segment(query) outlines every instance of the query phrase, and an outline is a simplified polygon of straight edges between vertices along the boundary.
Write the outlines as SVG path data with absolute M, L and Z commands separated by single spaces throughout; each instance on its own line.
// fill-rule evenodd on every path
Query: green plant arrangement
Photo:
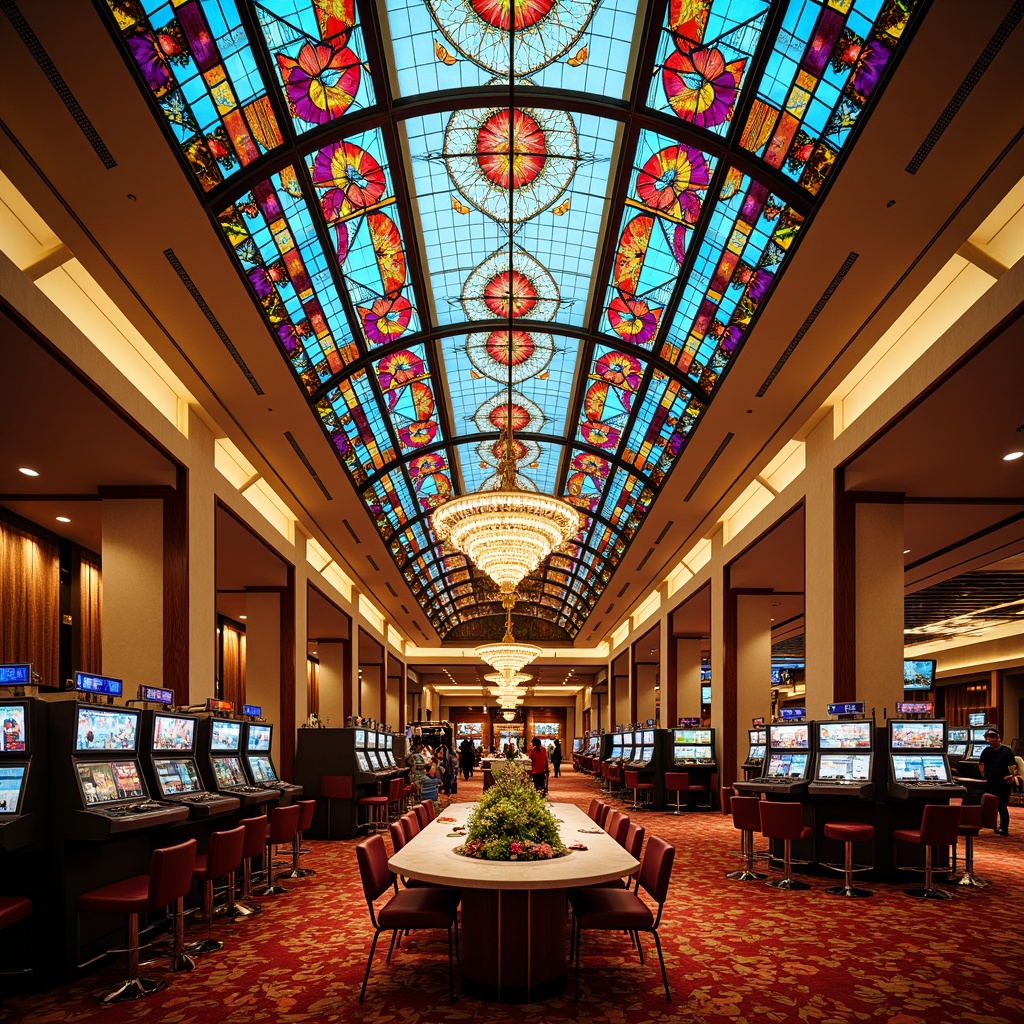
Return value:
M 512 860 L 525 861 L 547 859 L 564 856 L 569 852 L 560 838 L 558 823 L 546 804 L 544 795 L 535 789 L 527 767 L 509 763 L 494 767 L 494 783 L 483 795 L 476 810 L 470 815 L 467 824 L 467 841 L 454 851 L 465 856 L 504 861 Z

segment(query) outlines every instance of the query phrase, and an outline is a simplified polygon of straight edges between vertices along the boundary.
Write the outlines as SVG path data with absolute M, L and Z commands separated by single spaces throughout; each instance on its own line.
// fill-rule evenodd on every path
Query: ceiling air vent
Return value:
M 294 451 L 328 501 L 332 501 L 332 497 L 321 480 L 308 459 L 294 438 L 290 431 L 285 431 L 284 435 Z
M 688 502 L 693 496 L 707 475 L 721 456 L 727 446 L 735 435 L 730 431 L 725 437 L 711 458 L 703 469 L 686 495 L 684 501 Z
M 173 250 L 169 248 L 163 251 L 164 255 L 228 351 L 247 379 L 257 395 L 264 395 L 264 391 L 219 322 L 190 276 L 183 267 Z
M 653 544 L 657 545 L 661 542 L 669 531 L 674 525 L 674 521 L 669 520 L 661 532 L 655 540 Z
M 408 614 L 409 614 L 409 612 L 408 607 L 401 603 L 400 607 L 403 613 Z
M 394 589 L 390 582 L 385 583 L 387 589 L 393 597 L 398 597 L 397 593 Z
M 654 552 L 654 547 L 651 547 L 636 567 L 636 571 L 641 571 L 651 556 Z
M 606 608 L 606 610 L 605 614 L 610 614 L 613 612 L 615 605 L 616 604 L 612 603 Z
M 375 571 L 380 571 L 378 565 L 375 561 L 372 556 L 368 555 L 367 554 L 366 558 L 369 563 Z
M 621 598 L 625 594 L 629 588 L 631 584 L 627 582 L 620 590 L 617 595 L 617 598 Z
M 361 544 L 361 541 L 350 524 L 347 519 L 342 519 L 342 524 L 354 540 L 356 544 Z

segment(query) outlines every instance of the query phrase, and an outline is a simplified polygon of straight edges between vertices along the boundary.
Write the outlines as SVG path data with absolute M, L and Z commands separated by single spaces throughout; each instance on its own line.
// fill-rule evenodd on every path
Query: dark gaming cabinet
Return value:
M 47 705 L 38 699 L 27 697 L 8 697 L 0 689 L 0 850 L 16 850 L 39 847 L 45 842 L 48 829 Z M 17 666 L 0 666 L 0 668 L 13 668 Z
M 946 720 L 919 718 L 889 719 L 888 726 L 890 772 L 888 790 L 889 800 L 907 800 L 931 802 L 947 802 L 953 796 L 965 797 L 966 788 L 954 782 L 945 753 L 947 741 Z
M 748 729 L 748 751 L 744 762 L 741 767 L 744 773 L 744 778 L 749 779 L 760 775 L 763 765 L 767 742 L 767 728 L 763 727 Z
M 766 794 L 769 798 L 776 795 L 786 798 L 807 793 L 813 767 L 814 742 L 816 738 L 815 723 L 805 720 L 770 723 L 767 728 L 767 752 L 760 776 L 734 783 L 734 789 L 743 795 Z
M 281 780 L 273 761 L 271 751 L 273 727 L 270 723 L 244 722 L 243 734 L 245 738 L 243 766 L 249 781 L 253 786 L 279 793 L 282 798 L 282 803 L 288 803 L 302 796 L 303 787 Z
M 874 795 L 873 745 L 874 723 L 871 719 L 846 719 L 837 721 L 817 721 L 817 753 L 813 775 L 807 791 L 813 796 L 871 800 Z
M 202 781 L 206 790 L 237 798 L 243 807 L 279 801 L 279 792 L 254 785 L 249 781 L 242 764 L 241 748 L 244 722 L 209 714 L 198 718 L 197 761 Z

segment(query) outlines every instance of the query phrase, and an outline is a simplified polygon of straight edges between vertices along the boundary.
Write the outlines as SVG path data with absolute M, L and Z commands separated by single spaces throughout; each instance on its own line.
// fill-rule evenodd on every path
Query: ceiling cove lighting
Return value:
M 1017 460 L 1024 457 L 1024 451 L 1014 451 L 1003 456 L 1003 460 L 1008 462 Z
M 70 523 L 71 521 L 69 517 L 63 516 L 56 516 L 56 521 L 63 523 Z
M 30 468 L 26 467 L 20 467 L 19 472 L 27 476 L 34 477 L 38 477 L 40 474 L 36 471 Z

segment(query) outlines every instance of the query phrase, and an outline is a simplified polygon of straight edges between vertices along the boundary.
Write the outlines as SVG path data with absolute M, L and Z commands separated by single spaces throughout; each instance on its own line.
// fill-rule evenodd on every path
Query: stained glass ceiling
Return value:
M 409 0 L 357 4 L 353 0 L 107 0 L 112 30 L 234 260 L 280 351 L 414 595 L 442 639 L 469 640 L 499 631 L 503 613 L 494 586 L 432 535 L 429 514 L 449 496 L 496 485 L 498 431 L 512 413 L 519 485 L 563 496 L 585 514 L 581 533 L 524 583 L 516 613 L 519 638 L 571 639 L 579 633 L 713 398 L 893 65 L 917 0 Z

